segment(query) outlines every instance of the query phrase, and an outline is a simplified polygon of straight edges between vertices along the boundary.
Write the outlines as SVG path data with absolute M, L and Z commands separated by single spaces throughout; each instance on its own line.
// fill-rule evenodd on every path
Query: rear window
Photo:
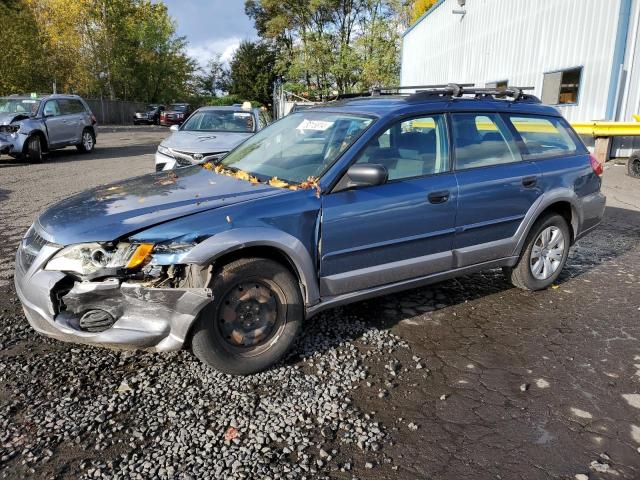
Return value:
M 550 117 L 520 116 L 511 115 L 509 118 L 515 129 L 519 134 L 523 141 L 526 148 L 526 153 L 528 157 L 540 157 L 553 156 L 573 153 L 577 151 L 578 147 L 575 140 L 562 121 L 556 118 Z
M 455 153 L 455 170 L 461 170 L 505 164 L 521 161 L 521 157 L 513 137 L 505 123 L 499 115 L 494 113 L 461 113 L 452 115 Z

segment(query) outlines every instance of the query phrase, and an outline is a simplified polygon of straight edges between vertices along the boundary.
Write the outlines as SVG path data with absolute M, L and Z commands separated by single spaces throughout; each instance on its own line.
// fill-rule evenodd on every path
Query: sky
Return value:
M 177 23 L 177 35 L 186 37 L 189 43 L 187 51 L 189 55 L 196 59 L 201 66 L 205 66 L 209 60 L 217 54 L 221 54 L 224 61 L 228 62 L 232 57 L 235 50 L 242 40 L 256 38 L 252 20 L 245 15 L 244 8 L 244 0 L 162 0 L 168 8 L 169 13 Z

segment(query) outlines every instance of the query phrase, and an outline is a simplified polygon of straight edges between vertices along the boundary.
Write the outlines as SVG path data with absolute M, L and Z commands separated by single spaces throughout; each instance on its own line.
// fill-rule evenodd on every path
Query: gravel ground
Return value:
M 153 151 L 168 130 L 154 127 L 103 129 L 96 152 L 83 156 L 70 149 L 52 154 L 49 163 L 35 166 L 0 158 L 0 478 L 394 478 L 474 479 L 495 478 L 634 478 L 640 478 L 640 300 L 640 183 L 624 176 L 623 167 L 609 166 L 605 178 L 609 205 L 604 225 L 573 248 L 569 265 L 556 288 L 533 294 L 512 289 L 496 270 L 328 311 L 310 321 L 293 352 L 276 368 L 253 377 L 235 378 L 204 368 L 188 351 L 166 354 L 116 351 L 61 343 L 38 336 L 26 324 L 12 286 L 13 256 L 19 239 L 38 212 L 51 203 L 84 188 L 153 170 Z

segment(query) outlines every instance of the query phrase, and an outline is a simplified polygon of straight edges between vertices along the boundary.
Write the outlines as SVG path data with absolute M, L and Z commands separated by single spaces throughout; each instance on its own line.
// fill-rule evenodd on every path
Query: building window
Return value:
M 490 82 L 485 84 L 486 88 L 493 88 L 499 91 L 503 91 L 507 89 L 508 85 L 508 80 L 502 80 L 504 81 Z
M 572 69 L 544 74 L 542 97 L 543 103 L 554 105 L 573 104 L 577 104 L 581 81 L 582 67 Z

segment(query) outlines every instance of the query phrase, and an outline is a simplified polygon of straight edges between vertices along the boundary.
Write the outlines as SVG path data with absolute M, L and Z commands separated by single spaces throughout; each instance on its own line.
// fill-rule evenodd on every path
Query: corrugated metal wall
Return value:
M 467 0 L 465 17 L 452 13 L 452 9 L 460 9 L 457 0 L 445 0 L 442 4 L 404 35 L 401 80 L 402 85 L 434 84 L 451 82 L 472 83 L 481 86 L 489 82 L 508 80 L 511 85 L 534 86 L 536 95 L 541 96 L 544 73 L 574 67 L 584 67 L 578 105 L 559 107 L 568 120 L 597 120 L 605 118 L 621 0 Z M 636 52 L 640 71 L 640 47 Z M 640 88 L 635 88 L 635 96 L 639 95 Z M 636 81 L 640 83 L 640 72 Z

